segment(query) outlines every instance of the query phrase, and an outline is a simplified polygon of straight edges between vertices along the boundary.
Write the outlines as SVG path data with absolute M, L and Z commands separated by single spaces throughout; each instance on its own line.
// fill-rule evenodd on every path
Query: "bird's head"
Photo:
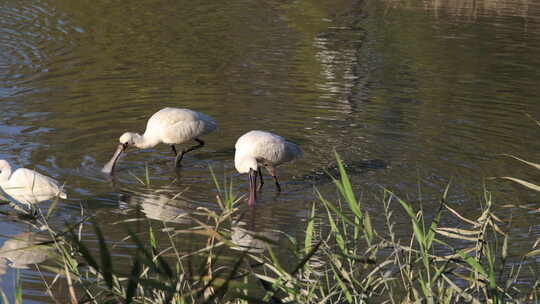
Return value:
M 119 139 L 120 144 L 124 145 L 126 147 L 135 145 L 135 139 L 137 136 L 137 134 L 132 132 L 126 132 L 122 134 Z
M 240 174 L 250 173 L 250 170 L 254 171 L 258 171 L 258 166 L 257 161 L 255 158 L 251 157 L 237 157 L 237 155 L 235 155 L 235 167 Z
M 0 162 L 0 172 L 10 167 L 9 163 L 5 160 L 1 159 Z
M 120 136 L 119 141 L 120 144 L 118 146 L 110 161 L 103 167 L 101 171 L 108 174 L 112 175 L 116 164 L 122 153 L 126 151 L 129 146 L 135 146 L 137 138 L 139 135 L 135 133 L 130 132 L 126 132 Z

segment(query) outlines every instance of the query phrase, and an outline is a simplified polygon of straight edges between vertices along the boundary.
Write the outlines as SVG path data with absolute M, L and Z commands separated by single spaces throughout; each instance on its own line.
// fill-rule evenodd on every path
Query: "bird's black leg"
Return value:
M 262 172 L 262 168 L 258 168 L 258 172 L 260 179 L 260 184 L 257 190 L 258 191 L 260 191 L 262 188 L 264 184 L 264 182 Z
M 177 156 L 178 155 L 177 151 L 175 147 L 175 145 L 171 145 L 171 148 L 174 154 L 174 156 Z
M 175 161 L 176 166 L 180 166 L 180 164 L 183 158 L 183 155 L 189 152 L 200 148 L 204 146 L 205 142 L 197 138 L 193 139 L 199 143 L 199 144 L 195 146 L 193 146 L 187 149 L 182 151 L 181 153 L 177 154 Z
M 266 168 L 270 174 L 274 179 L 276 187 L 278 192 L 281 192 L 281 188 L 276 173 L 275 167 L 268 165 Z
M 37 218 L 39 216 L 39 212 L 37 208 L 38 207 L 36 207 L 33 205 L 31 205 L 31 213 L 34 218 Z
M 281 188 L 279 183 L 278 178 L 275 174 L 273 177 L 274 178 L 276 187 L 278 192 L 281 192 Z

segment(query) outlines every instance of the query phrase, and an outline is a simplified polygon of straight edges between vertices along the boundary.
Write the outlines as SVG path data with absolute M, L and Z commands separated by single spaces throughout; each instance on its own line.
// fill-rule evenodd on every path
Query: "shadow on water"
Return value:
M 388 169 L 389 165 L 386 161 L 379 159 L 374 159 L 372 160 L 352 160 L 350 161 L 344 160 L 343 165 L 346 171 L 349 176 L 360 176 L 371 172 Z M 308 182 L 315 186 L 332 182 L 334 178 L 340 178 L 339 169 L 337 164 L 331 164 L 324 168 L 311 170 L 311 172 L 296 179 Z

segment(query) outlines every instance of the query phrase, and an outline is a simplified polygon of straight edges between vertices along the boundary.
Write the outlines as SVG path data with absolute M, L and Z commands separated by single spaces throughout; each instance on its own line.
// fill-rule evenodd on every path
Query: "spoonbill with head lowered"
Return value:
M 6 160 L 0 160 L 0 186 L 2 190 L 18 202 L 19 202 L 33 209 L 33 205 L 43 201 L 48 200 L 54 197 L 58 197 L 64 199 L 68 198 L 66 194 L 58 184 L 56 180 L 29 169 L 23 168 L 19 168 L 12 173 L 12 168 Z
M 237 141 L 235 147 L 235 167 L 240 174 L 248 173 L 249 177 L 249 195 L 248 204 L 252 207 L 256 199 L 256 191 L 261 189 L 264 183 L 262 177 L 261 166 L 264 166 L 274 179 L 277 190 L 282 191 L 276 173 L 276 166 L 293 160 L 303 156 L 303 151 L 298 145 L 287 141 L 282 137 L 269 132 L 254 130 L 242 135 Z M 260 175 L 261 183 L 257 190 L 257 175 Z
M 175 163 L 178 167 L 185 153 L 198 149 L 204 146 L 204 141 L 198 138 L 213 131 L 217 128 L 216 120 L 205 114 L 187 109 L 173 108 L 168 107 L 160 110 L 151 116 L 147 123 L 146 129 L 143 135 L 137 133 L 127 132 L 123 134 L 119 139 L 120 144 L 110 161 L 103 167 L 102 172 L 112 174 L 116 164 L 120 156 L 130 145 L 140 149 L 152 148 L 161 142 L 170 145 L 175 155 Z M 174 144 L 181 144 L 191 140 L 197 141 L 198 145 L 193 146 L 178 153 Z

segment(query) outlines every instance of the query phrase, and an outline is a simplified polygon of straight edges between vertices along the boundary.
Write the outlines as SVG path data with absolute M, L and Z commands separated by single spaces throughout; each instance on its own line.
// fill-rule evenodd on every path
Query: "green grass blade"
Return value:
M 52 201 L 52 202 L 47 212 L 46 217 L 45 216 L 46 221 L 52 216 L 58 205 L 60 199 L 57 197 L 55 197 Z
M 313 204 L 310 216 L 308 219 L 305 236 L 304 245 L 304 249 L 305 253 L 307 253 L 311 250 L 313 238 L 314 231 L 315 213 L 315 204 Z
M 145 163 L 145 172 L 146 182 L 146 186 L 150 186 L 150 176 L 148 163 Z
M 159 265 L 168 278 L 172 278 L 173 277 L 173 273 L 172 269 L 162 256 L 160 255 L 159 254 L 156 237 L 155 236 L 152 226 L 150 224 L 149 229 L 149 237 L 153 255 L 155 259 L 157 259 Z
M 98 238 L 99 244 L 100 255 L 101 265 L 101 272 L 103 276 L 108 287 L 112 290 L 113 288 L 113 280 L 112 265 L 111 256 L 101 230 L 96 222 L 93 222 L 94 230 Z
M 343 292 L 348 303 L 353 303 L 353 298 L 351 292 L 343 280 L 336 268 L 337 266 L 332 263 L 332 271 L 334 274 L 334 276 L 342 292 Z
M 100 267 L 84 243 L 78 239 L 77 235 L 75 231 L 74 232 L 72 226 L 70 229 L 70 235 L 78 251 L 82 256 L 85 261 L 98 272 L 100 272 Z
M 442 208 L 439 208 L 439 210 L 435 216 L 435 217 L 431 223 L 429 230 L 427 233 L 426 238 L 426 250 L 430 249 L 434 239 L 435 239 L 436 234 L 436 230 L 439 224 L 442 213 Z
M 311 258 L 317 251 L 322 243 L 322 241 L 319 241 L 306 255 L 293 270 L 291 273 L 293 275 L 298 271 L 304 267 L 304 266 Z
M 150 245 L 152 249 L 152 251 L 154 256 L 157 255 L 158 251 L 157 246 L 157 242 L 154 234 L 153 229 L 151 225 L 149 225 L 149 237 Z
M 363 215 L 359 204 L 356 198 L 350 182 L 349 178 L 342 161 L 340 157 L 336 152 L 335 154 L 340 175 L 340 180 L 334 180 L 334 182 L 347 202 L 351 210 L 356 217 L 362 219 Z
M 371 221 L 371 219 L 368 212 L 366 210 L 364 217 L 364 234 L 368 243 L 368 245 L 371 245 L 372 242 L 374 237 L 374 230 Z
M 168 276 L 167 271 L 162 269 L 154 262 L 152 254 L 144 245 L 136 233 L 130 230 L 132 229 L 127 228 L 128 233 L 131 239 L 135 244 L 140 253 L 142 253 L 139 257 L 140 262 L 144 264 L 149 267 L 154 272 Z
M 334 205 L 329 201 L 324 198 L 320 192 L 316 189 L 315 190 L 319 199 L 324 205 L 330 209 L 335 213 L 343 220 L 348 223 L 355 226 L 358 226 L 358 223 L 351 219 Z
M 219 193 L 221 193 L 221 187 L 218 181 L 215 173 L 211 165 L 209 165 L 209 170 L 211 174 L 214 184 Z
M 483 266 L 480 264 L 472 257 L 466 254 L 460 250 L 460 251 L 457 252 L 460 257 L 470 266 L 474 269 L 473 270 L 480 273 L 487 278 L 489 276 L 488 275 Z
M 18 304 L 22 304 L 23 302 L 22 284 L 20 276 L 20 269 L 17 269 L 16 273 L 15 282 L 15 303 Z
M 343 237 L 342 233 L 337 226 L 331 212 L 328 209 L 328 219 L 330 226 L 331 230 L 334 234 L 335 239 L 338 246 L 342 252 L 346 253 L 347 249 L 345 245 L 345 241 Z
M 136 293 L 137 288 L 140 275 L 141 271 L 141 266 L 138 257 L 135 257 L 133 267 L 131 272 L 126 290 L 126 296 L 125 303 L 127 304 L 131 303 L 133 298 Z
M 406 213 L 410 216 L 412 224 L 413 224 L 413 231 L 416 238 L 420 245 L 425 249 L 426 247 L 426 236 L 423 229 L 422 229 L 418 220 L 412 208 L 409 204 L 397 197 L 396 198 L 401 206 L 405 209 Z

